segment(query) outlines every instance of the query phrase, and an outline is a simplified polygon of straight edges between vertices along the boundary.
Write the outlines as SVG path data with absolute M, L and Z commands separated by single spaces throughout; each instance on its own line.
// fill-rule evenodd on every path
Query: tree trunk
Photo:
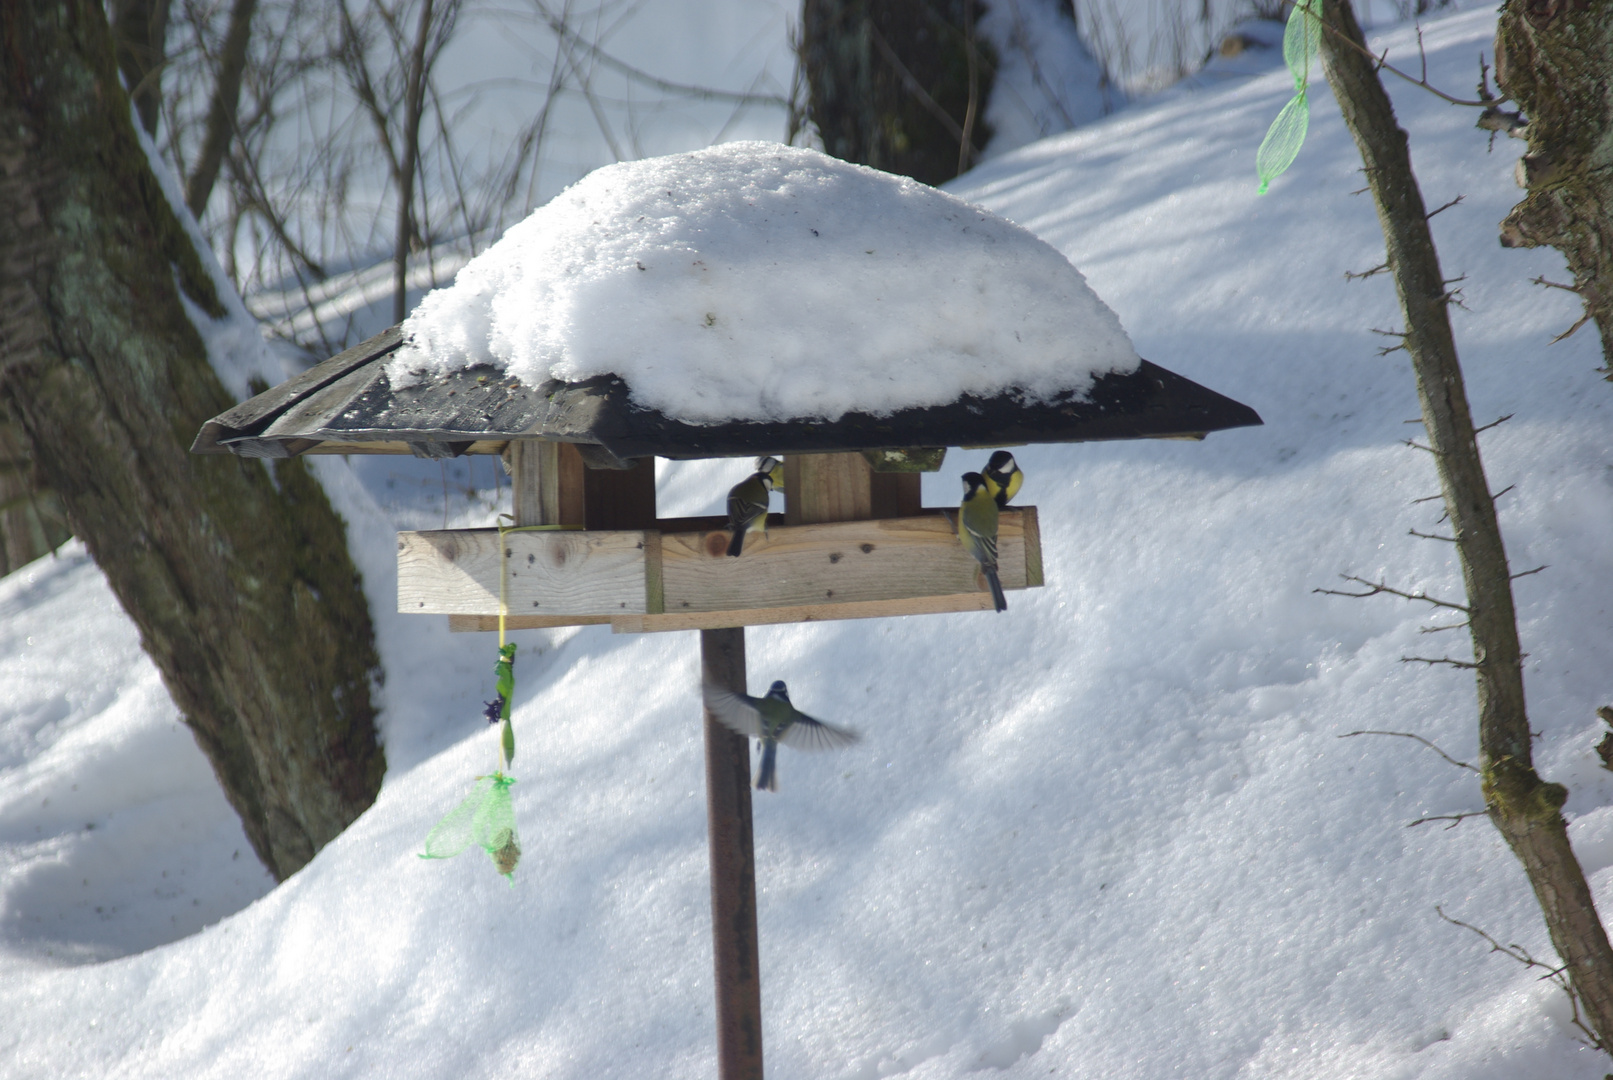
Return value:
M 1320 36 L 1327 78 L 1363 160 L 1386 243 L 1387 258 L 1407 325 L 1403 341 L 1416 377 L 1424 424 L 1463 572 L 1476 679 L 1483 789 L 1490 817 L 1525 868 L 1557 950 L 1589 1022 L 1605 1048 L 1613 1046 L 1613 955 L 1582 871 L 1571 850 L 1560 811 L 1568 792 L 1562 785 L 1542 781 L 1533 768 L 1509 567 L 1480 456 L 1448 316 L 1449 296 L 1427 224 L 1425 206 L 1410 164 L 1407 135 L 1399 128 L 1348 0 L 1323 0 L 1327 31 Z
M 245 72 L 252 20 L 258 0 L 235 0 L 220 56 L 216 80 L 210 103 L 202 146 L 186 187 L 185 201 L 193 217 L 201 220 L 228 148 L 236 136 L 239 96 Z
M 160 84 L 161 70 L 166 61 L 166 39 L 171 0 L 113 0 L 112 9 L 117 59 L 145 130 L 152 135 L 156 134 L 160 113 L 161 97 Z
M 1564 254 L 1587 315 L 1594 319 L 1600 332 L 1607 378 L 1613 379 L 1613 5 L 1549 0 L 1507 0 L 1501 8 L 1495 44 L 1496 75 L 1499 86 L 1524 110 L 1529 151 L 1518 166 L 1518 182 L 1529 192 L 1500 225 L 1500 242 L 1507 247 L 1553 246 Z
M 279 879 L 296 871 L 372 802 L 384 769 L 369 686 L 380 675 L 366 599 L 346 550 L 343 525 L 303 462 L 265 463 L 228 456 L 192 457 L 187 448 L 202 422 L 231 405 L 180 299 L 180 288 L 203 313 L 224 314 L 213 286 L 142 153 L 114 63 L 112 39 L 99 0 L 17 0 L 0 15 L 0 394 L 17 421 L 43 480 L 60 496 L 73 529 L 100 565 L 234 806 L 258 855 Z
M 5 575 L 57 548 L 72 536 L 60 503 L 53 492 L 40 488 L 24 437 L 17 425 L 0 413 L 0 577 Z
M 800 60 L 809 84 L 809 113 L 830 155 L 939 185 L 971 166 L 991 134 L 980 118 L 990 91 L 993 58 L 989 47 L 974 31 L 980 12 L 972 0 L 804 0 Z

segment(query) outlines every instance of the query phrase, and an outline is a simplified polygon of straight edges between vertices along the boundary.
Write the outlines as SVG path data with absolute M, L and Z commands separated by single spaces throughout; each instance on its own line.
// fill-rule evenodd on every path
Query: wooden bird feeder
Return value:
M 509 629 L 608 624 L 616 634 L 700 629 L 705 677 L 729 689 L 746 690 L 743 626 L 992 609 L 991 595 L 943 509 L 921 506 L 920 473 L 938 469 L 947 447 L 976 448 L 1139 438 L 1202 438 L 1209 432 L 1262 423 L 1254 410 L 1146 361 L 1130 372 L 1102 374 L 1089 387 L 1035 402 L 1012 392 L 875 415 L 851 412 L 834 421 L 688 423 L 635 403 L 625 382 L 614 376 L 526 385 L 492 365 L 472 366 L 395 388 L 386 362 L 404 341 L 396 326 L 205 423 L 192 450 L 271 459 L 313 454 L 502 455 L 512 477 L 515 524 L 565 527 L 505 534 L 502 556 L 497 529 L 410 531 L 397 535 L 400 613 L 446 615 L 454 631 L 497 630 L 505 559 Z M 706 715 L 705 722 L 720 1076 L 725 1080 L 762 1077 L 762 1052 L 748 741 Z M 784 520 L 748 540 L 741 558 L 728 558 L 726 518 L 659 518 L 656 506 L 654 459 L 752 458 L 766 453 L 784 457 Z M 999 535 L 1000 578 L 1009 591 L 1043 586 L 1044 566 L 1037 510 L 1027 505 L 1002 512 Z

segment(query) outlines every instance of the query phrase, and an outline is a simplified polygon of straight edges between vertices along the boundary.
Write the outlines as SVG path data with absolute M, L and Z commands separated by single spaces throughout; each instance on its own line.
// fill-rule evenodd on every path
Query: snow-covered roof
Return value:
M 403 325 L 405 343 L 387 366 L 394 387 L 401 387 L 488 364 L 530 386 L 616 375 L 627 385 L 633 403 L 685 423 L 837 419 L 850 412 L 878 415 L 1011 391 L 1033 402 L 1084 391 L 1098 374 L 1135 371 L 1140 361 L 1118 319 L 1061 253 L 1023 228 L 932 187 L 803 149 L 765 142 L 740 142 L 601 168 L 562 193 L 461 269 L 452 285 L 429 294 Z

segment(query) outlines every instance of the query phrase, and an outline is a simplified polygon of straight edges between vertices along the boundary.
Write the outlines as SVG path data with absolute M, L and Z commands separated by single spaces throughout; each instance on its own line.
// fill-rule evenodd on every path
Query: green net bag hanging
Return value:
M 1260 182 L 1258 194 L 1266 194 L 1270 181 L 1286 170 L 1296 158 L 1308 131 L 1308 79 L 1311 65 L 1318 55 L 1321 31 L 1321 0 L 1296 0 L 1286 24 L 1283 46 L 1284 58 L 1295 85 L 1295 94 L 1283 108 L 1271 125 L 1256 154 L 1256 167 Z

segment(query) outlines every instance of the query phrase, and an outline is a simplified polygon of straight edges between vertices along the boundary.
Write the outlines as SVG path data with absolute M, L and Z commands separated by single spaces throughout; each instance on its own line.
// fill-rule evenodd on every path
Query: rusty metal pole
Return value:
M 763 1080 L 763 1067 L 754 854 L 750 783 L 749 740 L 721 725 L 708 711 L 704 715 L 716 998 L 719 1080 Z M 718 687 L 742 693 L 747 690 L 744 628 L 701 630 L 701 655 L 705 677 Z

